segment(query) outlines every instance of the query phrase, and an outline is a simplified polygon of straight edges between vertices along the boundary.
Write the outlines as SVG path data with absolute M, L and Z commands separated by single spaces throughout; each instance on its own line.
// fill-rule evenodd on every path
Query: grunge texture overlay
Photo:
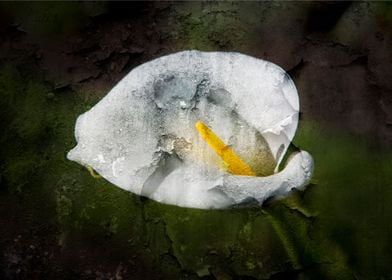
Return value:
M 0 107 L 1 111 L 0 242 L 0 279 L 387 279 L 392 277 L 392 226 L 392 159 L 391 148 L 392 140 L 392 4 L 385 2 L 146 2 L 124 3 L 89 2 L 42 2 L 22 3 L 0 2 Z M 301 109 L 299 125 L 294 141 L 295 146 L 310 152 L 315 160 L 315 172 L 310 185 L 305 191 L 294 193 L 284 200 L 270 200 L 261 208 L 237 209 L 218 211 L 186 209 L 160 204 L 122 190 L 103 180 L 94 179 L 85 168 L 65 159 L 66 152 L 76 145 L 73 133 L 76 118 L 95 104 L 135 66 L 160 56 L 188 49 L 207 51 L 235 51 L 276 63 L 290 74 L 299 92 Z

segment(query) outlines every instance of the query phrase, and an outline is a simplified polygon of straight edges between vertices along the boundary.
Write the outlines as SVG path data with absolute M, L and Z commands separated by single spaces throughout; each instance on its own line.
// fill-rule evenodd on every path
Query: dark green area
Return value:
M 2 95 L 3 122 L 9 126 L 1 138 L 2 152 L 2 219 L 16 208 L 29 217 L 16 217 L 28 227 L 35 223 L 49 223 L 55 228 L 56 238 L 61 238 L 61 245 L 74 254 L 82 247 L 97 250 L 93 255 L 93 263 L 124 261 L 124 258 L 135 258 L 150 270 L 161 273 L 169 278 L 187 274 L 191 277 L 210 275 L 211 271 L 222 274 L 266 278 L 284 271 L 293 277 L 324 275 L 335 279 L 350 279 L 356 273 L 367 275 L 388 270 L 391 259 L 388 248 L 391 243 L 392 229 L 386 222 L 392 219 L 392 215 L 388 208 L 392 198 L 391 183 L 392 167 L 390 155 L 370 150 L 366 143 L 349 137 L 343 133 L 335 134 L 321 130 L 316 123 L 302 122 L 294 144 L 306 148 L 315 158 L 316 168 L 312 185 L 304 192 L 297 193 L 284 200 L 270 202 L 262 208 L 216 211 L 187 209 L 164 205 L 142 198 L 121 190 L 105 181 L 92 178 L 86 169 L 65 159 L 65 154 L 75 144 L 73 130 L 76 117 L 92 105 L 81 100 L 77 92 L 57 92 L 30 73 L 22 73 L 15 64 L 1 67 L 0 84 Z
M 102 95 L 79 86 L 89 79 L 57 87 L 39 66 L 39 58 L 11 51 L 16 58 L 1 57 L 0 72 L 1 147 L 0 208 L 0 279 L 113 279 L 121 277 L 129 279 L 391 279 L 392 215 L 392 155 L 389 149 L 374 143 L 372 137 L 359 137 L 347 128 L 324 120 L 316 113 L 323 110 L 316 101 L 322 98 L 300 74 L 301 63 L 293 65 L 294 49 L 301 49 L 305 44 L 290 48 L 290 44 L 296 40 L 297 33 L 291 37 L 284 20 L 300 24 L 303 17 L 319 7 L 315 4 L 287 5 L 280 3 L 192 3 L 138 5 L 136 11 L 126 10 L 154 35 L 133 31 L 134 37 L 123 44 L 128 45 L 140 38 L 140 45 L 151 44 L 141 55 L 143 60 L 175 50 L 194 48 L 206 50 L 234 50 L 256 55 L 262 54 L 286 66 L 295 66 L 291 73 L 296 81 L 305 109 L 294 143 L 297 147 L 309 151 L 315 159 L 315 173 L 310 186 L 304 191 L 294 193 L 284 200 L 270 200 L 261 208 L 204 211 L 165 205 L 125 192 L 103 180 L 93 179 L 85 168 L 66 159 L 65 154 L 75 145 L 74 126 L 76 118 L 100 100 Z M 30 7 L 2 4 L 19 27 L 18 33 L 33 33 L 32 38 L 44 38 L 55 41 L 69 33 L 109 27 L 116 17 L 106 11 L 120 10 L 108 4 L 91 4 L 75 2 L 58 5 L 39 3 Z M 103 79 L 115 70 L 106 66 L 118 58 L 115 46 L 106 57 L 97 51 L 102 45 L 87 42 L 79 51 L 83 57 L 104 56 L 102 60 L 94 61 L 94 65 L 103 70 L 96 80 Z M 383 27 L 390 17 L 390 5 L 382 3 L 375 10 Z M 138 51 L 131 50 L 130 61 L 114 80 L 121 78 L 140 59 Z M 331 33 L 336 38 L 352 31 L 338 25 Z M 159 33 L 166 46 L 160 49 L 151 43 Z M 304 68 L 318 64 L 316 56 L 306 60 Z M 370 77 L 379 75 L 377 68 L 367 69 Z M 376 89 L 379 96 L 381 89 L 390 93 L 384 84 Z M 270 29 L 281 21 L 283 28 Z M 168 17 L 155 17 L 155 10 Z M 349 107 L 342 92 L 345 109 Z M 339 120 L 340 112 L 335 112 L 331 112 Z M 325 53 L 326 60 L 335 59 Z M 82 33 L 87 39 L 95 36 Z M 356 17 L 355 11 L 346 17 Z M 341 123 L 348 121 L 343 114 Z M 128 17 L 124 11 L 121 20 Z M 351 41 L 350 34 L 343 38 Z M 321 44 L 318 37 L 313 41 Z M 120 21 L 119 26 L 128 24 Z

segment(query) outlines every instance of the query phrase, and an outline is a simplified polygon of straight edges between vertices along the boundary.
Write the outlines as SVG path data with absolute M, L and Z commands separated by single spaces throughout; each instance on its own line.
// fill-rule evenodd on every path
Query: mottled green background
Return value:
M 392 4 L 385 2 L 217 2 L 144 2 L 130 3 L 74 2 L 12 3 L 0 2 L 0 100 L 1 124 L 0 231 L 0 279 L 383 279 L 392 279 L 392 152 Z M 75 145 L 73 130 L 77 116 L 90 108 L 135 66 L 159 56 L 186 49 L 237 51 L 274 62 L 288 71 L 297 85 L 301 100 L 301 121 L 294 141 L 296 146 L 308 151 L 314 156 L 316 167 L 312 183 L 304 192 L 297 192 L 282 201 L 269 201 L 261 208 L 209 211 L 179 208 L 160 204 L 121 190 L 105 181 L 92 178 L 86 169 L 65 159 L 66 152 Z

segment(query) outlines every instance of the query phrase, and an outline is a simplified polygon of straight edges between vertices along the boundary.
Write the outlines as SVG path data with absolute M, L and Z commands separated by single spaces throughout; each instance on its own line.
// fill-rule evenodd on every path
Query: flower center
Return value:
M 197 121 L 195 126 L 201 136 L 216 153 L 223 161 L 229 172 L 236 175 L 256 176 L 256 173 L 228 146 L 207 126 L 201 121 Z

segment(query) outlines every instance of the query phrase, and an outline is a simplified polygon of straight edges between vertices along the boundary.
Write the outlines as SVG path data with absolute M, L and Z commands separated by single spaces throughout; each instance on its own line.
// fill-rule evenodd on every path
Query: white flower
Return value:
M 309 153 L 302 151 L 292 156 L 287 165 L 281 172 L 276 172 L 294 136 L 298 123 L 299 103 L 297 91 L 290 77 L 275 64 L 237 53 L 185 51 L 155 59 L 134 69 L 111 90 L 109 94 L 90 110 L 78 117 L 75 129 L 77 146 L 67 154 L 69 159 L 91 167 L 106 179 L 119 187 L 137 194 L 146 196 L 160 202 L 186 207 L 203 208 L 223 208 L 251 202 L 261 203 L 270 196 L 283 196 L 292 190 L 304 187 L 312 175 L 313 161 Z

